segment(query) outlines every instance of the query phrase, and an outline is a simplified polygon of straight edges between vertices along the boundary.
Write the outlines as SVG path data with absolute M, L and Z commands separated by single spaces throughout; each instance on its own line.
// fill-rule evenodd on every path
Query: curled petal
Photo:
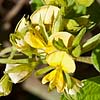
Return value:
M 51 81 L 55 78 L 56 72 L 56 70 L 51 71 L 49 74 L 47 74 L 42 80 L 42 84 L 46 84 L 46 83 Z
M 48 41 L 48 45 L 53 45 L 52 42 L 54 38 L 57 42 L 58 39 L 62 39 L 63 42 L 66 47 L 71 47 L 72 45 L 73 39 L 74 41 L 74 36 L 71 34 L 67 32 L 57 32 L 53 34 L 52 34 L 49 39 Z

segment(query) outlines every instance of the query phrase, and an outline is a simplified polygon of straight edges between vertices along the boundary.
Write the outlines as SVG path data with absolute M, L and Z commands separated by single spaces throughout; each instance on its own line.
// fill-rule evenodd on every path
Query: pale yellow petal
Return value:
M 51 71 L 50 73 L 43 77 L 42 82 L 42 84 L 46 84 L 46 83 L 51 81 L 55 78 L 56 72 L 56 70 Z
M 51 66 L 56 66 L 54 67 L 60 66 L 61 60 L 62 62 L 63 52 L 61 51 L 57 51 L 55 52 L 54 52 L 48 55 L 46 58 L 47 63 Z
M 59 92 L 63 92 L 65 84 L 64 77 L 62 71 L 63 70 L 59 70 L 57 73 L 56 78 L 56 83 L 57 91 Z
M 32 14 L 30 18 L 33 25 L 34 24 L 39 24 L 40 20 L 40 16 L 41 16 L 42 22 L 45 24 L 52 24 L 53 17 L 54 15 L 54 20 L 56 18 L 59 10 L 59 8 L 55 6 L 47 5 L 46 6 L 42 6 L 41 8 L 37 10 Z
M 37 48 L 44 48 L 45 47 L 43 43 L 42 44 L 42 40 L 37 37 L 37 36 L 32 34 L 31 32 L 27 32 L 24 38 L 24 39 L 26 42 L 27 43 L 32 47 Z
M 44 6 L 34 12 L 33 13 L 30 17 L 32 24 L 39 24 L 40 20 L 40 16 L 43 23 L 47 10 L 47 6 Z
M 44 21 L 45 24 L 52 24 L 52 23 L 54 20 L 54 18 L 55 20 L 58 14 L 59 8 L 55 6 L 49 6 L 47 11 L 46 14 Z
M 68 73 L 72 73 L 75 72 L 76 67 L 75 64 L 74 60 L 73 59 L 70 55 L 65 52 L 62 60 L 61 65 L 63 70 Z

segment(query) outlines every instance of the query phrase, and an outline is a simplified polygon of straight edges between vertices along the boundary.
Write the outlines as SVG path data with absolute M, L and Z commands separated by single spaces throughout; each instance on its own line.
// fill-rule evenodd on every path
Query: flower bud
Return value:
M 31 56 L 34 50 L 32 49 L 34 48 L 32 48 L 27 44 L 23 38 L 19 37 L 19 35 L 17 34 L 11 34 L 10 36 L 10 40 L 13 45 L 18 51 L 19 52 L 21 52 L 28 56 Z
M 9 76 L 13 83 L 15 83 L 15 84 L 20 82 L 24 80 L 30 75 L 32 71 L 32 67 L 31 67 L 27 64 L 7 64 L 6 67 L 5 72 L 8 73 Z
M 26 21 L 28 20 L 24 17 L 22 17 L 22 18 L 18 23 L 16 27 L 15 31 L 19 32 L 23 32 L 21 31 L 26 30 L 27 26 L 29 25 L 29 21 Z
M 0 96 L 5 96 L 9 94 L 10 94 L 10 93 L 12 89 L 12 83 L 11 83 L 8 75 L 6 74 L 1 78 L 0 83 Z

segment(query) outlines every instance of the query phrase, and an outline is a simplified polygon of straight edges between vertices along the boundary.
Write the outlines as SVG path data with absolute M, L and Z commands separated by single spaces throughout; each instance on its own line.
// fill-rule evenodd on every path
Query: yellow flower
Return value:
M 67 52 L 61 51 L 58 51 L 54 52 L 50 54 L 46 57 L 46 60 L 49 65 L 55 69 L 48 74 L 42 79 L 42 83 L 44 84 L 48 82 L 50 82 L 49 85 L 49 87 L 51 90 L 56 87 L 58 92 L 63 92 L 65 86 L 65 82 L 66 83 L 64 79 L 63 72 L 66 73 L 74 73 L 76 68 L 75 65 L 74 61 L 71 56 L 66 53 Z

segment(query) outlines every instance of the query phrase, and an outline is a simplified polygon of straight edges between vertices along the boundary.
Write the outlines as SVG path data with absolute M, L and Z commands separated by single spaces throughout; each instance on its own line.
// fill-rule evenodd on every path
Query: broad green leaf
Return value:
M 98 77 L 95 77 L 84 80 L 83 81 L 84 86 L 81 88 L 80 93 L 78 93 L 77 98 L 77 100 L 100 100 L 100 76 L 96 76 Z
M 87 42 L 83 44 L 82 49 L 82 53 L 88 52 L 89 51 L 95 48 L 100 42 L 100 33 L 87 40 Z
M 91 58 L 92 60 L 92 62 L 95 68 L 100 72 L 100 44 L 93 50 Z
M 79 45 L 83 37 L 86 32 L 86 28 L 82 28 L 84 29 L 81 29 L 79 33 L 74 40 L 72 46 L 75 47 Z

